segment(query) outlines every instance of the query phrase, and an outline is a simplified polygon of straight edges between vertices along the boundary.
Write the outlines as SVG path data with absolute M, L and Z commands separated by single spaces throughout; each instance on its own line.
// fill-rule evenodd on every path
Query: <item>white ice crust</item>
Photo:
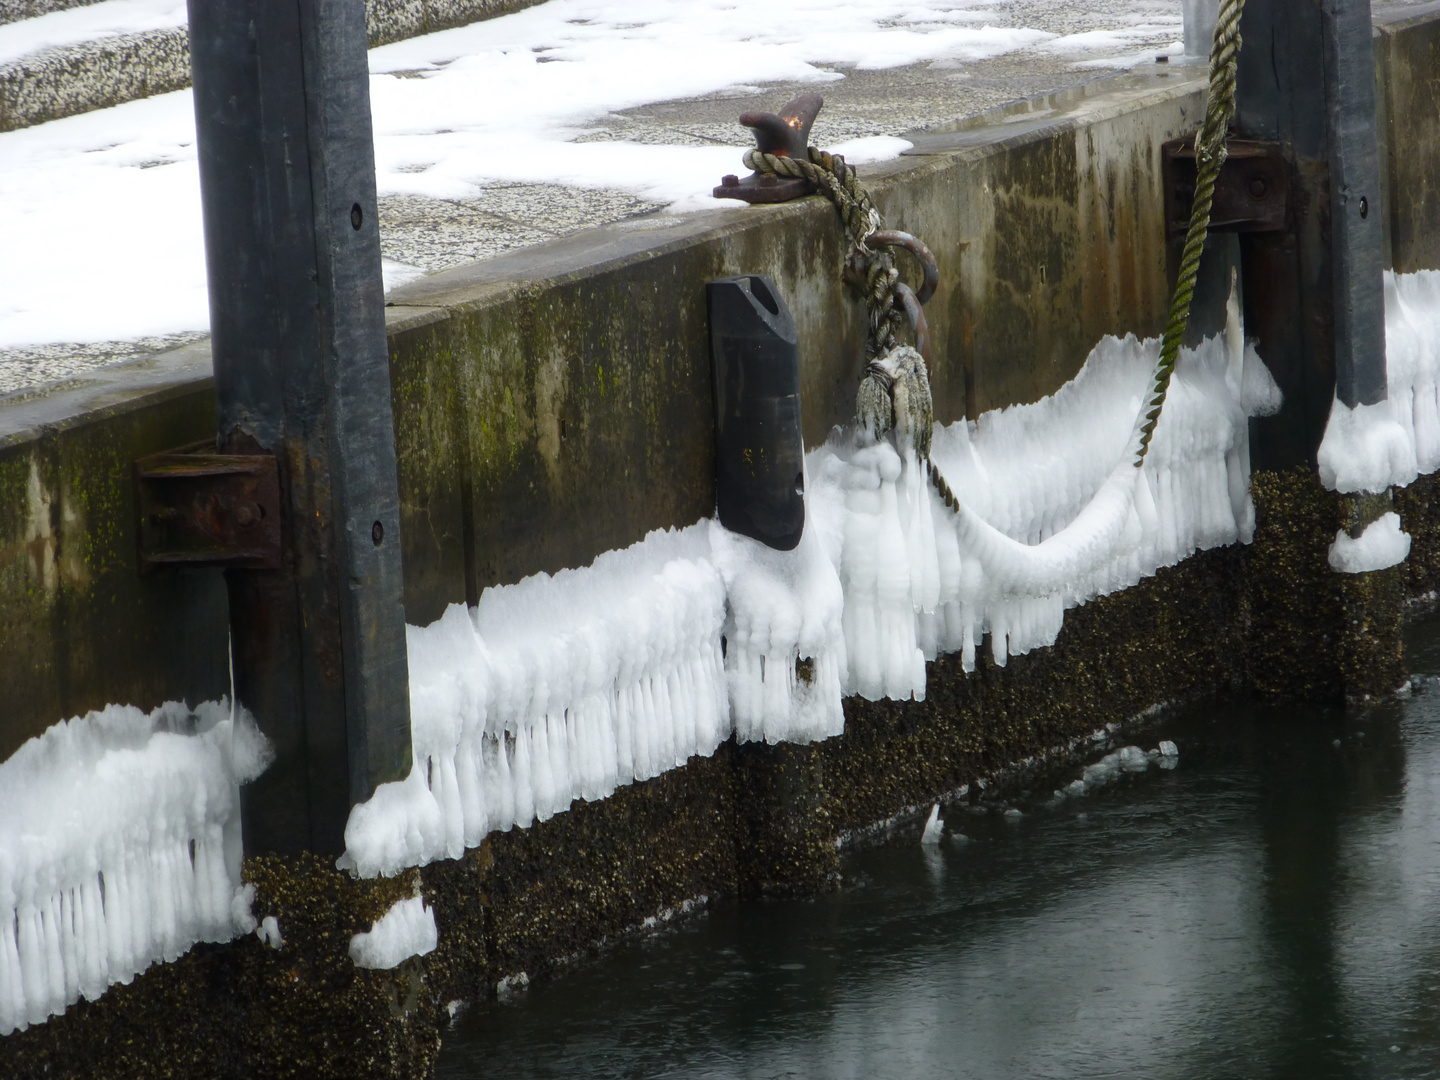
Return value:
M 473 611 L 457 604 L 432 626 L 408 628 L 414 766 L 406 781 L 383 785 L 350 815 L 342 866 L 368 877 L 463 854 L 491 831 L 522 827 L 713 752 L 724 739 L 810 742 L 843 731 L 842 696 L 924 699 L 926 659 L 957 651 L 968 671 L 986 637 L 995 664 L 1055 641 L 1068 608 L 1128 586 L 1197 550 L 1251 540 L 1247 418 L 1278 409 L 1279 390 L 1243 336 L 1233 304 L 1227 333 L 1182 353 L 1149 457 L 1134 469 L 1137 426 L 1159 343 L 1105 338 L 1075 379 L 1049 398 L 936 429 L 932 457 L 961 499 L 957 511 L 944 506 L 912 453 L 839 431 L 806 458 L 807 524 L 799 547 L 779 553 L 706 520 L 603 555 L 590 566 L 487 589 Z M 188 709 L 172 703 L 150 714 L 117 706 L 57 725 L 0 765 L 0 1034 L 24 1027 L 201 942 L 256 931 L 274 947 L 284 947 L 278 924 L 258 926 L 239 878 L 238 785 L 262 771 L 269 751 L 247 716 L 233 721 L 224 702 Z M 1387 279 L 1392 415 L 1424 472 L 1440 467 L 1435 348 L 1425 320 L 1440 316 L 1440 273 Z M 355 944 L 357 964 L 383 966 L 426 950 L 434 920 L 417 899 L 398 906 Z M 1330 556 L 1337 569 L 1357 573 L 1402 561 L 1410 542 L 1389 513 L 1354 540 L 1339 534 Z
M 0 768 L 0 1036 L 42 1021 L 83 997 L 93 1000 L 115 982 L 127 983 L 155 961 L 176 959 L 198 941 L 225 941 L 253 927 L 247 896 L 240 888 L 239 784 L 260 774 L 271 751 L 246 713 L 235 719 L 224 701 L 203 704 L 192 711 L 173 701 L 148 714 L 129 706 L 114 706 L 57 724 L 21 746 Z
M 1344 493 L 1381 492 L 1392 486 L 1404 486 L 1440 467 L 1440 399 L 1436 399 L 1440 375 L 1440 271 L 1426 271 L 1403 275 L 1385 272 L 1385 344 L 1388 396 L 1383 402 L 1350 408 L 1335 399 L 1318 455 L 1321 481 L 1328 489 Z
M 438 934 L 433 910 L 425 905 L 420 896 L 399 900 L 368 931 L 353 936 L 349 946 L 349 955 L 357 967 L 379 970 L 391 969 L 410 957 L 428 954 L 438 946 Z
M 968 671 L 986 634 L 996 663 L 1054 642 L 1068 608 L 1129 585 L 1195 551 L 1251 538 L 1247 418 L 1279 407 L 1276 385 L 1243 338 L 1236 309 L 1228 333 L 1183 352 L 1150 455 L 1142 469 L 1133 467 L 1137 423 L 1159 342 L 1106 338 L 1075 379 L 1050 398 L 937 429 L 932 455 L 964 502 L 957 515 L 943 505 L 913 454 L 838 432 L 806 462 L 807 524 L 799 547 L 779 553 L 706 520 L 683 530 L 658 532 L 589 566 L 486 590 L 474 611 L 457 604 L 430 627 L 409 629 L 414 769 L 351 811 L 342 865 L 363 876 L 391 874 L 475 847 L 489 831 L 521 827 L 708 754 L 724 740 L 812 742 L 843 731 L 842 696 L 923 700 L 927 659 L 958 650 Z
M 1329 551 L 1328 558 L 1330 566 L 1337 571 L 1344 573 L 1361 573 L 1385 569 L 1403 562 L 1408 556 L 1411 546 L 1411 536 L 1401 530 L 1399 515 L 1388 511 L 1369 525 L 1358 538 L 1352 538 L 1343 530 L 1338 531 Z

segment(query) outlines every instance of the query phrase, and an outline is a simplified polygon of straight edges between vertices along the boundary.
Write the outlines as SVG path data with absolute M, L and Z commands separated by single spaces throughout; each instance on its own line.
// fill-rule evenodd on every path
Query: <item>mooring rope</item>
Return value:
M 867 360 L 872 360 L 894 349 L 898 343 L 896 331 L 905 320 L 905 313 L 895 302 L 895 286 L 899 279 L 892 254 L 885 250 L 872 250 L 866 242 L 883 226 L 883 220 L 868 191 L 859 181 L 855 168 L 846 163 L 842 155 L 835 155 L 812 146 L 808 148 L 808 160 L 751 150 L 744 157 L 745 165 L 758 173 L 809 181 L 834 204 L 853 242 L 853 248 L 846 262 L 845 278 L 861 295 L 867 305 L 868 323 L 866 349 Z
M 888 250 L 872 250 L 866 242 L 884 225 L 871 196 L 844 158 L 811 146 L 806 159 L 749 150 L 743 160 L 756 173 L 809 181 L 834 204 L 854 244 L 846 264 L 845 279 L 862 295 L 868 309 L 867 364 L 857 401 L 857 420 L 880 436 L 888 429 L 877 399 L 885 395 L 895 411 L 895 384 L 900 380 L 913 389 L 902 395 L 917 414 L 906 419 L 894 416 L 894 427 L 907 429 L 933 486 L 947 506 L 958 512 L 958 499 L 929 455 L 931 418 L 928 414 L 930 395 L 925 369 L 907 358 L 894 365 L 885 362 L 899 346 L 896 332 L 907 316 L 896 302 L 897 269 Z M 1134 465 L 1142 467 L 1163 408 L 1188 323 L 1218 175 L 1227 156 L 1226 135 L 1235 110 L 1236 65 L 1241 43 L 1239 26 L 1245 0 L 1222 0 L 1210 55 L 1208 100 L 1205 116 L 1196 139 L 1197 182 L 1189 225 Z M 924 380 L 923 394 L 915 383 Z M 928 415 L 917 415 L 924 406 Z
M 1241 44 L 1239 26 L 1245 0 L 1224 0 L 1218 16 L 1210 58 L 1209 89 L 1206 113 L 1195 143 L 1197 180 L 1189 227 L 1154 379 L 1151 399 L 1148 405 L 1135 464 L 1137 469 L 1142 466 L 1164 405 L 1182 341 L 1187 328 L 1205 239 L 1208 233 L 1215 183 L 1227 155 L 1226 138 L 1228 125 L 1234 113 L 1237 60 Z

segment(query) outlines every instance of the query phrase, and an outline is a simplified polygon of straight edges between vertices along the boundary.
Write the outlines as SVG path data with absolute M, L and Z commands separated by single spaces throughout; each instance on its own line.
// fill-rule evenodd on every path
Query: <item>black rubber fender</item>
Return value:
M 717 513 L 722 526 L 755 539 L 777 550 L 793 550 L 799 543 L 804 529 L 805 515 L 798 338 L 793 318 L 773 282 L 766 275 L 745 275 L 706 283 L 715 403 Z

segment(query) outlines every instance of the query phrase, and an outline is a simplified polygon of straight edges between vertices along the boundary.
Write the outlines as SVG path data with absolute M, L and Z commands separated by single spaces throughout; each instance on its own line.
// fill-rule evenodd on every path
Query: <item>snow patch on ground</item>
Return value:
M 49 49 L 125 35 L 187 26 L 188 18 L 186 0 L 107 0 L 102 2 L 49 13 L 0 25 L 0 65 Z
M 736 124 L 732 145 L 656 145 L 614 141 L 575 141 L 614 111 L 781 80 L 822 85 L 845 77 L 828 65 L 884 68 L 924 61 L 959 63 L 1003 55 L 1048 41 L 1054 36 L 1034 29 L 987 27 L 983 10 L 955 10 L 954 1 L 831 0 L 734 0 L 719 6 L 661 0 L 553 0 L 522 12 L 377 48 L 369 54 L 378 193 L 464 200 L 487 182 L 537 182 L 626 191 L 679 211 L 715 208 L 711 190 L 721 175 L 738 171 L 747 136 Z M 208 329 L 208 308 L 191 93 L 180 91 L 0 135 L 0 348 L 38 343 L 111 341 Z M 113 0 L 0 27 L 0 50 L 24 50 L 162 25 L 184 25 L 184 4 L 169 0 Z M 834 147 L 857 163 L 885 160 L 909 147 L 902 138 L 876 137 Z M 392 266 L 386 285 L 398 284 L 401 271 Z

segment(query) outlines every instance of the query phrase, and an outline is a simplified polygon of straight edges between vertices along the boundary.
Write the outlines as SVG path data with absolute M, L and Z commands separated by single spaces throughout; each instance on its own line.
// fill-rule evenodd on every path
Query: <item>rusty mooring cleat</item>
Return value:
M 739 116 L 739 123 L 754 130 L 758 150 L 781 157 L 807 158 L 809 133 L 824 100 L 820 95 L 808 94 L 796 98 L 786 104 L 778 115 L 773 113 L 746 113 Z M 720 185 L 713 189 L 713 197 L 738 199 L 751 203 L 779 203 L 811 194 L 816 190 L 810 182 L 802 179 L 784 179 L 766 174 L 752 173 L 743 179 L 733 174 L 724 176 Z

